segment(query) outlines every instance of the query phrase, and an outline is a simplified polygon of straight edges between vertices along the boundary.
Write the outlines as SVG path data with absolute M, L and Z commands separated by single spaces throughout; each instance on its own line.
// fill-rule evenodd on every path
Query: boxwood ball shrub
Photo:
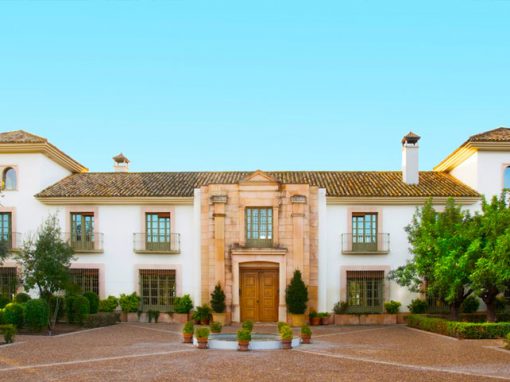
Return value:
M 251 331 L 247 329 L 243 329 L 243 328 L 237 331 L 237 337 L 238 341 L 251 341 L 252 337 L 251 335 Z
M 421 299 L 415 299 L 411 301 L 411 302 L 408 306 L 409 311 L 414 314 L 422 314 L 426 313 L 428 306 L 427 302 L 425 300 Z
M 3 334 L 4 339 L 5 343 L 9 344 L 14 342 L 14 340 L 16 332 L 16 328 L 14 325 L 8 324 L 4 324 L 6 325 L 0 325 L 0 334 Z
M 278 333 L 280 333 L 282 327 L 284 326 L 288 326 L 289 325 L 285 322 L 280 321 L 280 322 L 277 323 Z
M 43 328 L 48 326 L 49 318 L 49 305 L 45 300 L 41 299 L 34 299 L 26 302 L 25 309 L 25 325 L 32 330 L 38 332 L 42 330 Z
M 12 301 L 11 300 L 8 295 L 2 294 L 0 296 L 0 309 L 2 309 L 8 304 Z
M 195 330 L 195 337 L 198 338 L 208 338 L 210 332 L 208 327 L 200 327 Z
M 3 309 L 0 309 L 0 325 L 1 325 L 5 324 L 3 316 L 4 312 Z
M 250 333 L 253 329 L 253 322 L 249 320 L 247 320 L 242 323 L 242 328 L 250 331 Z
M 187 294 L 181 297 L 176 297 L 174 300 L 174 310 L 176 313 L 185 314 L 189 313 L 193 308 L 193 303 L 191 298 L 189 294 Z
M 510 333 L 508 333 L 505 340 L 506 344 L 506 349 L 510 350 Z
M 281 328 L 280 335 L 281 339 L 284 340 L 292 340 L 293 336 L 293 332 L 291 328 L 288 326 L 284 326 Z
M 391 301 L 384 303 L 384 307 L 386 312 L 389 314 L 396 314 L 398 313 L 400 309 L 401 303 L 396 301 L 391 300 Z
M 478 298 L 474 296 L 470 296 L 466 298 L 462 304 L 461 308 L 463 313 L 473 313 L 477 312 L 479 307 L 480 303 Z
M 79 295 L 75 296 L 70 296 L 66 298 L 66 310 L 67 318 L 69 323 L 73 323 L 83 325 L 88 316 L 90 312 L 90 307 L 88 299 L 86 297 Z
M 16 294 L 14 298 L 14 302 L 22 304 L 27 302 L 32 299 L 31 298 L 30 295 L 29 295 L 26 293 L 21 292 L 21 293 Z
M 123 312 L 133 313 L 138 311 L 138 310 L 140 303 L 140 298 L 141 297 L 137 296 L 136 292 L 133 292 L 131 295 L 121 294 L 119 299 L 119 303 Z
M 113 296 L 108 296 L 105 300 L 100 300 L 98 308 L 99 312 L 114 312 L 119 304 L 119 302 L 117 298 Z
M 23 308 L 21 304 L 14 303 L 10 303 L 5 306 L 3 315 L 3 319 L 6 324 L 11 324 L 18 328 L 22 328 L 24 321 L 24 312 Z
M 89 303 L 90 310 L 90 314 L 95 314 L 98 312 L 99 304 L 99 298 L 97 294 L 93 292 L 86 292 L 82 294 L 84 295 L 83 296 L 88 299 Z

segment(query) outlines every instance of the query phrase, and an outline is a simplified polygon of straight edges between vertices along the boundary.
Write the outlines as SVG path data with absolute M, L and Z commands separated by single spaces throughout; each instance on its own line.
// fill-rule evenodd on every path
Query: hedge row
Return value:
M 445 319 L 429 317 L 422 315 L 411 315 L 407 317 L 407 325 L 410 327 L 458 338 L 465 339 L 482 339 L 505 338 L 510 332 L 510 322 L 490 323 L 475 323 L 452 321 L 445 320 Z
M 91 314 L 85 319 L 84 326 L 88 328 L 92 328 L 108 326 L 114 325 L 120 321 L 120 316 L 118 313 L 106 312 L 99 312 L 101 313 Z

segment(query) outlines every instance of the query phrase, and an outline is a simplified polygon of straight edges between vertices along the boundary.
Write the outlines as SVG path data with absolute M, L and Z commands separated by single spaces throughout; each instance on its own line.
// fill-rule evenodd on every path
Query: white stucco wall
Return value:
M 479 184 L 478 173 L 479 175 L 478 162 L 478 153 L 476 152 L 455 168 L 451 171 L 451 175 L 452 175 L 467 185 L 476 190 L 478 189 Z

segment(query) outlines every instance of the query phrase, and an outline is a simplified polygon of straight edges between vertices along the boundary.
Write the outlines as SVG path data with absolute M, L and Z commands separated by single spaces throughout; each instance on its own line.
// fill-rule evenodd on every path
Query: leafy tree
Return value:
M 308 290 L 304 282 L 303 282 L 301 273 L 299 270 L 295 270 L 292 278 L 289 284 L 286 289 L 286 302 L 288 310 L 291 314 L 304 314 L 306 310 L 307 306 L 308 298 Z

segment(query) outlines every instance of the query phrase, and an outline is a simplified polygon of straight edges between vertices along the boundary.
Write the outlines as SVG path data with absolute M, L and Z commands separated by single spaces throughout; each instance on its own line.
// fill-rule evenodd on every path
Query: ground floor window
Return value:
M 18 286 L 17 267 L 2 267 L 0 270 L 0 295 L 6 295 L 12 297 L 16 292 Z
M 176 295 L 176 274 L 175 270 L 158 270 L 144 269 L 139 271 L 141 306 L 142 311 L 154 310 L 158 310 L 161 312 L 166 312 L 173 311 L 174 299 Z
M 347 271 L 347 299 L 349 312 L 356 313 L 379 313 L 383 311 L 384 293 L 384 271 Z
M 99 269 L 74 268 L 70 270 L 71 281 L 82 293 L 89 292 L 95 292 L 99 297 Z

